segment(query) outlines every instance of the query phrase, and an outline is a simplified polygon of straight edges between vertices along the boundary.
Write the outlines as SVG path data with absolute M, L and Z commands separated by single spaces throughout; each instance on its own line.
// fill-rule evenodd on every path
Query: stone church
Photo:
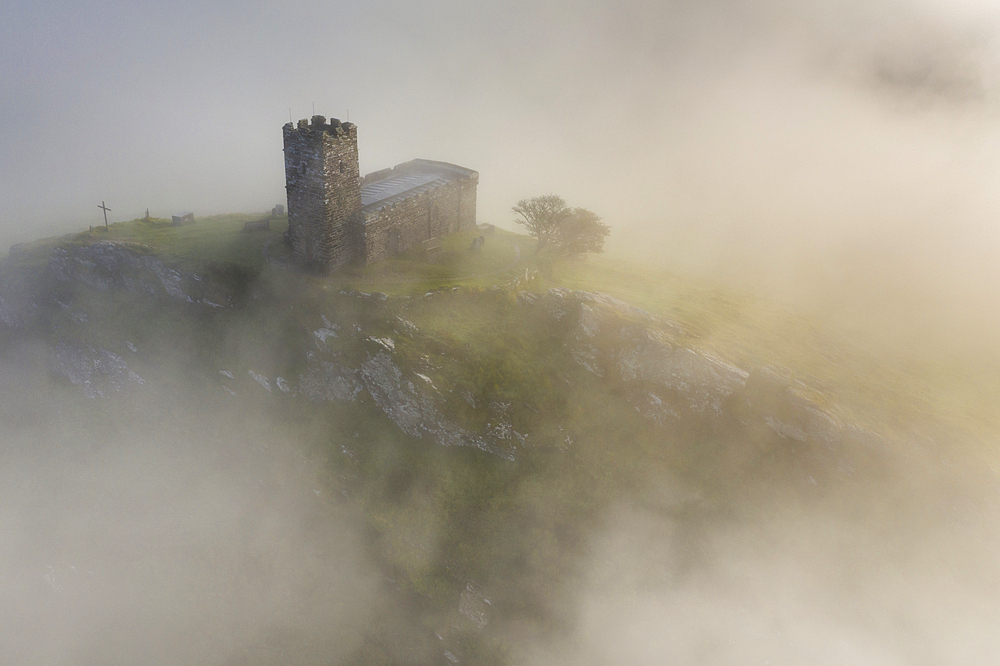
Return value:
M 285 168 L 289 226 L 287 237 L 296 258 L 308 268 L 326 272 L 350 262 L 365 265 L 397 254 L 414 245 L 433 246 L 440 236 L 475 227 L 478 172 L 448 163 L 418 159 L 360 177 L 356 129 L 354 124 L 317 115 L 296 125 L 288 122 L 283 128 Z

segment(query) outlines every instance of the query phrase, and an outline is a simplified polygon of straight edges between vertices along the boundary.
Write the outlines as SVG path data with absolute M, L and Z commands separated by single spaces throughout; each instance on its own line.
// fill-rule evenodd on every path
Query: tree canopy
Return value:
M 530 236 L 538 240 L 538 252 L 544 251 L 567 256 L 576 256 L 589 252 L 598 253 L 603 251 L 604 239 L 610 232 L 610 228 L 601 222 L 601 218 L 591 211 L 583 208 L 570 208 L 561 197 L 553 194 L 518 201 L 511 209 L 518 216 L 514 221 L 526 227 Z

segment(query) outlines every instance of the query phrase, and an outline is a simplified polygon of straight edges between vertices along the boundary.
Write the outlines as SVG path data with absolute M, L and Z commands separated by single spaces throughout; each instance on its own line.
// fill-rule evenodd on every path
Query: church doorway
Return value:
M 389 256 L 394 256 L 399 254 L 400 250 L 400 234 L 398 229 L 393 228 L 389 231 L 387 248 Z

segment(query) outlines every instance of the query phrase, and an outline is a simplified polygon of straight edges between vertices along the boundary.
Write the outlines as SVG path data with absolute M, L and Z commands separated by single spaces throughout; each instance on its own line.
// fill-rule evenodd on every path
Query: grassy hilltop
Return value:
M 914 430 L 962 429 L 967 443 L 996 432 L 1000 376 L 985 369 L 963 376 L 948 358 L 883 357 L 813 313 L 801 313 L 762 298 L 603 256 L 539 267 L 530 238 L 496 229 L 478 253 L 468 249 L 478 230 L 447 237 L 441 254 L 430 259 L 412 253 L 371 266 L 316 277 L 291 270 L 281 237 L 288 219 L 272 218 L 270 230 L 243 232 L 244 224 L 263 216 L 229 214 L 174 228 L 166 220 L 138 220 L 20 247 L 2 268 L 9 284 L 34 276 L 37 290 L 28 323 L 4 332 L 0 355 L 30 366 L 40 344 L 53 351 L 38 365 L 55 380 L 24 383 L 36 394 L 8 402 L 0 412 L 3 426 L 15 432 L 42 410 L 58 415 L 41 429 L 53 440 L 80 434 L 226 443 L 209 466 L 217 476 L 268 449 L 269 442 L 288 440 L 302 455 L 321 513 L 343 515 L 359 525 L 361 549 L 380 580 L 381 606 L 336 664 L 440 663 L 443 649 L 470 664 L 519 663 L 525 644 L 569 635 L 577 619 L 579 589 L 592 574 L 596 534 L 608 527 L 616 508 L 627 502 L 668 520 L 677 539 L 660 584 L 699 572 L 716 529 L 803 510 L 842 518 L 874 505 L 873 530 L 917 519 L 900 515 L 895 499 L 905 497 L 909 508 L 942 499 L 937 489 L 914 492 L 908 481 L 873 502 L 868 492 L 901 449 L 897 439 Z M 676 351 L 714 376 L 747 371 L 746 387 L 718 391 L 719 400 L 684 412 L 684 389 L 664 389 L 641 362 L 629 370 L 625 358 Z M 308 623 L 295 615 L 285 628 L 253 638 L 240 663 L 310 660 L 319 648 L 301 634 Z M 236 586 L 259 585 L 271 596 L 265 555 L 218 549 L 184 555 L 203 563 L 225 559 Z M 794 423 L 804 413 L 818 413 L 853 442 L 837 448 Z M 171 561 L 149 554 L 147 586 L 171 585 Z M 297 474 L 275 465 L 254 472 L 263 486 L 293 484 Z M 905 451 L 915 479 L 934 467 L 939 451 Z M 557 288 L 607 294 L 628 303 L 583 300 Z M 223 630 L 209 622 L 195 634 L 206 642 Z M 996 452 L 977 444 L 967 449 L 991 464 Z M 217 614 L 225 615 L 226 588 L 219 588 Z M 765 532 L 749 548 L 762 548 L 773 535 Z
M 533 239 L 497 229 L 479 253 L 468 252 L 471 239 L 482 232 L 467 232 L 444 238 L 443 253 L 429 262 L 416 251 L 360 269 L 346 269 L 325 280 L 322 288 L 381 292 L 393 295 L 421 294 L 440 288 L 508 285 L 527 270 L 537 274 L 531 282 L 518 287 L 538 291 L 558 286 L 606 293 L 676 322 L 686 330 L 689 342 L 711 350 L 739 364 L 753 366 L 769 365 L 803 383 L 801 388 L 823 403 L 842 410 L 871 427 L 902 426 L 924 417 L 943 417 L 961 425 L 993 431 L 1000 427 L 1000 413 L 994 408 L 1000 397 L 1000 370 L 995 359 L 964 359 L 944 348 L 938 357 L 919 356 L 902 350 L 896 355 L 874 350 L 865 339 L 831 325 L 820 312 L 802 312 L 759 296 L 640 265 L 619 258 L 592 255 L 583 260 L 561 262 L 543 276 L 538 274 Z M 173 227 L 168 219 L 136 220 L 57 239 L 42 240 L 19 249 L 18 261 L 41 261 L 47 251 L 58 244 L 87 243 L 102 239 L 134 242 L 173 266 L 189 270 L 211 268 L 228 271 L 235 276 L 275 271 L 264 258 L 269 255 L 278 263 L 289 261 L 288 250 L 279 239 L 287 228 L 287 217 L 272 218 L 269 231 L 243 232 L 244 223 L 266 218 L 266 213 L 205 217 L 193 225 Z

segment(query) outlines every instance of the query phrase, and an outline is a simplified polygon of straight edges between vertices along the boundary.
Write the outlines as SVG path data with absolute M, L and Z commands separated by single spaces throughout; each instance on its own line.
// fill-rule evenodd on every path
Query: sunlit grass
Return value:
M 890 430 L 940 418 L 989 433 L 1000 429 L 1000 359 L 980 356 L 972 361 L 947 347 L 925 349 L 875 347 L 862 331 L 842 329 L 818 307 L 809 311 L 746 292 L 610 256 L 592 255 L 582 259 L 556 262 L 526 288 L 539 289 L 560 286 L 609 294 L 681 325 L 688 343 L 747 368 L 767 366 L 789 377 L 800 392 L 846 419 L 876 429 Z M 416 247 L 400 256 L 364 267 L 350 266 L 315 280 L 327 289 L 383 292 L 392 295 L 414 295 L 449 287 L 476 289 L 508 284 L 515 278 L 539 267 L 532 238 L 500 229 L 488 234 L 477 229 L 442 238 L 442 252 L 427 258 Z M 290 258 L 280 237 L 287 227 L 287 217 L 272 218 L 270 230 L 245 232 L 244 223 L 262 218 L 267 214 L 201 217 L 193 224 L 174 227 L 168 219 L 134 220 L 58 238 L 44 239 L 20 246 L 12 259 L 22 265 L 43 264 L 51 250 L 60 244 L 87 243 L 107 239 L 131 242 L 156 255 L 170 265 L 184 269 L 237 265 L 258 270 L 281 270 L 266 267 L 264 247 L 280 259 Z M 475 333 L 469 318 L 456 315 L 440 328 L 456 340 Z M 472 239 L 481 235 L 487 240 L 480 250 L 470 250 Z
M 270 218 L 268 213 L 255 214 L 231 214 L 197 218 L 193 224 L 174 226 L 170 220 L 153 218 L 148 221 L 141 219 L 113 224 L 108 227 L 96 227 L 65 239 L 75 244 L 106 240 L 126 241 L 147 247 L 165 262 L 179 268 L 194 268 L 208 262 L 231 263 L 247 266 L 261 266 L 264 262 L 263 248 L 265 244 L 280 239 L 287 227 L 287 216 Z M 245 223 L 269 218 L 271 228 L 264 230 L 243 231 Z
M 421 248 L 411 248 L 398 257 L 391 258 L 363 267 L 347 267 L 330 275 L 330 284 L 343 288 L 382 292 L 390 294 L 415 294 L 451 286 L 475 287 L 491 285 L 508 281 L 531 264 L 532 241 L 526 237 L 499 229 L 490 232 L 474 229 L 442 237 L 440 253 L 427 257 Z M 473 239 L 482 236 L 485 241 L 479 250 L 471 249 Z
M 754 294 L 607 256 L 590 256 L 583 260 L 558 263 L 551 278 L 541 283 L 606 293 L 682 325 L 692 345 L 715 353 L 747 368 L 769 366 L 790 377 L 797 388 L 848 420 L 879 431 L 904 429 L 943 419 L 962 427 L 995 434 L 1000 428 L 1000 358 L 979 358 L 972 364 L 955 349 L 940 347 L 933 352 L 905 347 L 892 352 L 876 346 L 860 331 L 843 329 L 823 314 L 821 307 L 806 311 Z

